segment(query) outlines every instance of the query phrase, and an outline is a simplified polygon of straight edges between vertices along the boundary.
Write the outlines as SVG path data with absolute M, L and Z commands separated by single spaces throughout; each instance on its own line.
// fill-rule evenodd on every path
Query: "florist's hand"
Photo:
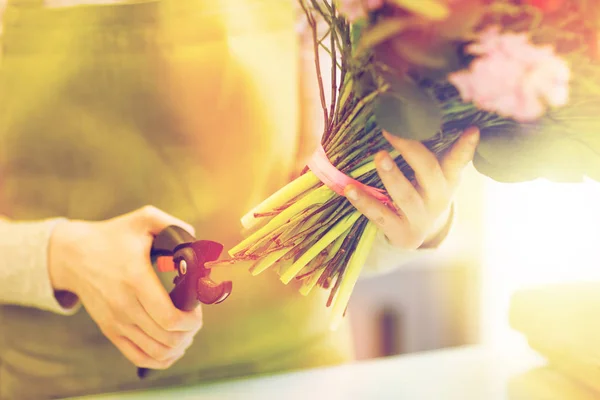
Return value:
M 193 227 L 151 206 L 147 206 L 125 215 L 101 222 L 73 221 L 63 222 L 56 227 L 50 240 L 49 271 L 54 289 L 68 291 L 77 295 L 88 312 L 106 337 L 136 366 L 154 369 L 166 369 L 184 354 L 202 324 L 201 307 L 193 312 L 183 312 L 174 307 L 170 298 L 153 269 L 149 256 L 153 237 L 169 225 L 178 225 L 193 234 Z
M 435 238 L 447 223 L 452 199 L 462 171 L 472 159 L 479 139 L 479 131 L 475 128 L 469 128 L 460 138 L 440 162 L 421 142 L 403 139 L 384 133 L 385 137 L 415 171 L 416 183 L 414 184 L 405 177 L 385 150 L 376 155 L 375 162 L 379 176 L 398 210 L 398 215 L 373 197 L 351 185 L 345 189 L 346 196 L 361 213 L 378 225 L 392 245 L 402 249 L 415 249 Z

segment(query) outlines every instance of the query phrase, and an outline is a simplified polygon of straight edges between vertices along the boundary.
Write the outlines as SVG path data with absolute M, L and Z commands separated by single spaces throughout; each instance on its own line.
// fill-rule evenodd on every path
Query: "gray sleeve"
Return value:
M 48 220 L 29 222 L 14 222 L 0 218 L 0 303 L 18 305 L 41 309 L 64 315 L 73 315 L 80 307 L 79 301 L 72 293 L 58 292 L 52 288 L 48 271 L 48 254 L 50 237 L 55 226 L 65 219 L 57 218 Z

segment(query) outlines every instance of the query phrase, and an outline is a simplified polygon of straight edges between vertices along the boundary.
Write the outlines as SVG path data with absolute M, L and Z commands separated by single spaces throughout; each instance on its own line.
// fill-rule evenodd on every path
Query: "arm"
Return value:
M 67 291 L 54 291 L 48 270 L 49 252 L 52 234 L 56 225 L 65 220 L 59 218 L 40 221 L 26 222 L 15 222 L 2 218 L 0 222 L 0 303 L 11 304 L 37 308 L 64 315 L 74 314 L 80 307 L 77 297 Z
M 57 219 L 29 222 L 0 219 L 0 303 L 38 308 L 64 315 L 74 314 L 80 307 L 79 299 L 89 315 L 98 325 L 103 334 L 131 361 L 139 367 L 158 369 L 167 368 L 183 355 L 201 326 L 202 320 L 201 307 L 189 312 L 176 309 L 150 264 L 149 253 L 153 237 L 169 225 L 178 225 L 193 234 L 193 227 L 153 207 L 144 207 L 131 213 L 107 220 L 97 222 Z

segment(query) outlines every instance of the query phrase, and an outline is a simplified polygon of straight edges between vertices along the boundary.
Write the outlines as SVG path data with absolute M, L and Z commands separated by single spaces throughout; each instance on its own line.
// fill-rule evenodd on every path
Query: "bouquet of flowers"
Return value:
M 597 66 L 599 41 L 600 1 L 585 0 L 298 0 L 313 34 L 316 66 L 325 123 L 321 144 L 301 176 L 269 197 L 241 219 L 248 233 L 245 239 L 230 251 L 231 262 L 253 260 L 251 271 L 255 276 L 275 265 L 283 282 L 302 281 L 301 293 L 306 295 L 317 286 L 331 291 L 327 306 L 333 306 L 334 327 L 344 315 L 352 291 L 374 240 L 377 228 L 355 209 L 343 195 L 343 189 L 349 182 L 359 186 L 395 210 L 375 169 L 373 158 L 378 151 L 387 150 L 408 179 L 413 179 L 414 172 L 382 136 L 382 131 L 422 142 L 437 156 L 442 156 L 469 126 L 479 127 L 481 138 L 473 162 L 480 173 L 500 182 L 520 182 L 542 177 L 556 181 L 578 181 L 586 177 L 600 181 L 600 70 Z M 331 99 L 326 99 L 319 58 L 319 48 L 325 48 L 332 58 Z M 326 25 L 327 31 L 322 37 L 318 31 L 319 21 Z

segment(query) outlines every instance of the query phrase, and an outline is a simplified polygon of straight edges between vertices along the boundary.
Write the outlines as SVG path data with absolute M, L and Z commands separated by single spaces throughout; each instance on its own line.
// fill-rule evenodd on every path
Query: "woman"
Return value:
M 79 6 L 63 1 L 10 0 L 4 16 L 3 57 L 0 66 L 0 143 L 2 167 L 2 213 L 11 219 L 0 224 L 0 326 L 0 399 L 61 397 L 138 388 L 187 384 L 228 377 L 344 363 L 353 357 L 347 324 L 336 332 L 328 331 L 328 311 L 324 306 L 326 293 L 318 292 L 304 299 L 293 285 L 283 286 L 272 273 L 250 278 L 246 264 L 215 270 L 215 280 L 234 280 L 234 293 L 225 303 L 189 313 L 175 311 L 146 260 L 152 235 L 173 222 L 196 232 L 196 237 L 220 241 L 228 248 L 240 240 L 239 216 L 288 181 L 314 147 L 313 95 L 298 88 L 314 88 L 310 51 L 300 61 L 293 0 L 166 0 L 115 2 Z M 459 170 L 470 161 L 478 134 L 470 133 L 440 165 L 417 142 L 393 141 L 417 169 L 419 192 L 394 169 L 385 168 L 385 154 L 378 158 L 378 168 L 400 208 L 407 208 L 403 217 L 385 214 L 386 209 L 367 196 L 348 196 L 361 211 L 381 225 L 383 235 L 368 264 L 375 270 L 398 265 L 407 250 L 434 245 L 444 235 L 451 196 Z M 133 364 L 162 370 L 146 380 L 138 381 Z

